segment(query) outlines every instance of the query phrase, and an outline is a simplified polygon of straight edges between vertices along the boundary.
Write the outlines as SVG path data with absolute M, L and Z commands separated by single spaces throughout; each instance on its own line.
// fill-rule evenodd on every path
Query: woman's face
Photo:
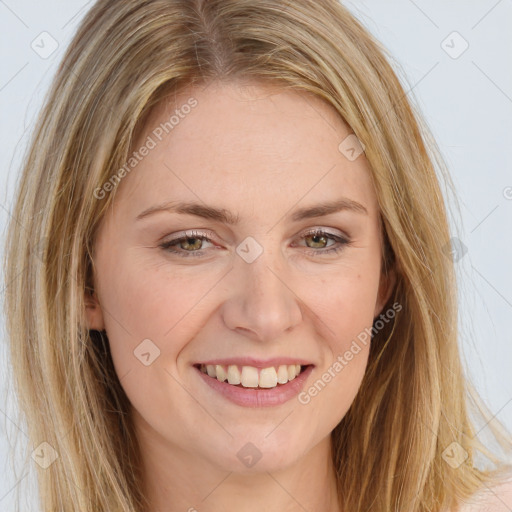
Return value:
M 288 466 L 326 439 L 348 410 L 360 386 L 366 367 L 370 343 L 353 342 L 370 327 L 388 297 L 391 286 L 381 276 L 381 245 L 377 202 L 364 153 L 358 156 L 357 140 L 332 108 L 306 93 L 284 92 L 264 86 L 211 83 L 205 90 L 195 89 L 177 96 L 175 104 L 162 104 L 153 111 L 139 140 L 118 190 L 113 208 L 104 218 L 95 243 L 95 291 L 99 307 L 87 309 L 89 327 L 107 331 L 116 372 L 133 407 L 133 416 L 139 435 L 161 450 L 173 450 L 196 462 L 230 471 L 269 471 Z M 301 365 L 303 372 L 293 378 L 296 365 Z M 224 371 L 231 382 L 222 382 Z

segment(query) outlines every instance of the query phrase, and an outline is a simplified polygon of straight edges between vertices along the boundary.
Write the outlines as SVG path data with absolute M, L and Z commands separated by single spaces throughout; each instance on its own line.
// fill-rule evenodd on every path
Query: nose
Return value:
M 293 292 L 293 281 L 289 274 L 279 262 L 280 255 L 272 256 L 268 251 L 264 251 L 253 263 L 248 263 L 241 258 L 238 258 L 233 269 L 230 273 L 229 297 L 223 304 L 221 311 L 225 325 L 229 328 L 257 340 L 265 342 L 279 339 L 285 333 L 290 331 L 302 321 L 301 299 Z

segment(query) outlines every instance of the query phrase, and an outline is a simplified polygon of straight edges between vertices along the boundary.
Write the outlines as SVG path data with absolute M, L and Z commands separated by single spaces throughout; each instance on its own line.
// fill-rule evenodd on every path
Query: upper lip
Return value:
M 218 365 L 227 366 L 231 365 L 244 366 L 250 366 L 258 368 L 266 368 L 276 366 L 285 365 L 300 364 L 302 367 L 314 364 L 301 358 L 287 357 L 280 357 L 265 359 L 260 359 L 252 357 L 233 357 L 229 358 L 223 358 L 213 359 L 196 363 L 196 365 L 204 364 L 205 365 Z

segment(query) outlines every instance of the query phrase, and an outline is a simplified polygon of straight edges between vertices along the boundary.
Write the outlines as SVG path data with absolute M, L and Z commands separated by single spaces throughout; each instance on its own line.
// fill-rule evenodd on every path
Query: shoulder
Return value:
M 485 487 L 474 495 L 472 499 L 460 507 L 459 512 L 508 512 L 512 511 L 512 473 L 506 481 L 492 487 Z

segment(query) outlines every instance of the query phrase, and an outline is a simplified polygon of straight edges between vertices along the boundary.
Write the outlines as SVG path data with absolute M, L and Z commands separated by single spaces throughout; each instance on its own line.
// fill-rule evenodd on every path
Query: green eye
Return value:
M 187 233 L 183 236 L 162 243 L 160 247 L 166 251 L 181 257 L 187 257 L 191 256 L 198 257 L 204 255 L 203 242 L 212 242 L 211 238 L 203 233 L 193 231 Z M 301 239 L 306 240 L 310 239 L 318 247 L 310 247 L 307 253 L 315 256 L 341 252 L 345 247 L 351 243 L 349 239 L 320 229 L 319 228 L 302 235 Z M 327 247 L 329 240 L 336 242 Z

